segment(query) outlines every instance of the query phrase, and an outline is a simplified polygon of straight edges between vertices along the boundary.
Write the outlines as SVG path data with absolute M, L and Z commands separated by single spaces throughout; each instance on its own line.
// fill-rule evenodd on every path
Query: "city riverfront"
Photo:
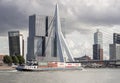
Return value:
M 120 49 L 120 7 L 120 1 L 116 0 L 90 0 L 92 1 L 86 0 L 53 0 L 49 1 L 43 0 L 24 0 L 26 1 L 18 0 L 0 0 L 0 42 L 0 83 L 119 83 L 120 79 Z M 81 68 L 81 70 L 77 70 Z
M 81 71 L 78 70 L 74 71 L 56 71 L 40 72 L 19 72 L 14 70 L 12 71 L 0 71 L 0 83 L 119 83 L 120 81 L 119 76 L 120 78 L 120 69 L 109 68 L 106 68 L 102 69 L 85 69 Z

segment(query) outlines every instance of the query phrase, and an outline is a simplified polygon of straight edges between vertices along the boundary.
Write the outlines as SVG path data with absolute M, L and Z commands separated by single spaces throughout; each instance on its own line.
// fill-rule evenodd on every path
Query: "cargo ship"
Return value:
M 20 71 L 57 71 L 64 70 L 62 71 L 67 70 L 80 70 L 84 69 L 82 68 L 80 63 L 71 63 L 57 62 L 53 62 L 43 63 L 44 62 L 40 63 L 37 65 L 24 65 L 16 67 L 17 70 Z

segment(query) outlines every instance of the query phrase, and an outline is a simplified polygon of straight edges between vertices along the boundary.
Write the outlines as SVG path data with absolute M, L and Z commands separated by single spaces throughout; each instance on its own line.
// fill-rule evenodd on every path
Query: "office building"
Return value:
M 96 60 L 103 60 L 103 49 L 100 48 L 100 44 L 94 44 L 93 47 L 93 59 Z
M 55 25 L 53 19 L 53 17 L 51 16 L 34 15 L 33 15 L 31 16 L 29 16 L 29 32 L 27 52 L 27 60 L 29 61 L 33 60 L 31 61 L 35 60 L 40 61 L 59 61 L 59 58 L 57 56 L 57 45 L 56 41 L 57 43 L 55 32 L 55 27 L 54 29 Z M 62 20 L 62 27 L 64 27 L 64 20 Z
M 114 33 L 113 36 L 113 44 L 110 44 L 109 47 L 110 60 L 120 60 L 120 34 L 116 33 Z
M 103 47 L 102 34 L 98 29 L 96 33 L 94 33 L 94 39 L 93 52 L 93 60 L 103 60 Z
M 113 43 L 116 44 L 120 44 L 120 34 L 116 33 L 114 33 L 113 36 Z
M 120 44 L 110 44 L 110 60 L 120 60 Z
M 49 16 L 33 15 L 29 17 L 29 31 L 28 44 L 28 48 L 27 59 L 28 61 L 32 61 L 34 60 L 38 62 L 42 62 L 57 61 L 63 62 L 67 60 L 67 61 L 73 62 L 74 60 L 74 59 L 70 50 L 69 49 L 67 42 L 66 42 L 62 32 L 62 28 L 64 28 L 64 20 L 60 20 L 58 5 L 56 5 L 55 13 L 53 17 L 51 16 Z M 65 54 L 66 52 L 66 56 Z M 66 58 L 67 55 L 67 59 Z
M 9 33 L 8 31 L 9 44 L 9 52 L 10 56 L 19 55 L 20 55 L 20 40 L 19 31 L 10 31 Z
M 98 31 L 94 33 L 94 44 L 99 44 L 101 49 L 103 48 L 103 40 L 102 36 L 103 38 L 102 32 L 99 31 L 99 29 L 96 30 Z

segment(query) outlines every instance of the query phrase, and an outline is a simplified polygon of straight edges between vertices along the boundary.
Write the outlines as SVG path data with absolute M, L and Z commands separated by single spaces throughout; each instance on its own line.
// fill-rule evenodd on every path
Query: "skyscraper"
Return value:
M 57 49 L 56 40 L 55 31 L 53 27 L 55 27 L 54 24 L 53 17 L 51 16 L 34 15 L 33 15 L 31 16 L 29 16 L 29 33 L 27 49 L 28 49 L 27 52 L 27 60 L 29 61 L 33 60 L 44 61 L 57 61 L 60 59 L 57 56 L 57 51 L 56 47 Z M 63 24 L 64 26 L 64 21 L 62 21 L 62 25 L 64 28 Z
M 100 30 L 98 28 L 96 33 L 94 33 L 94 44 L 99 44 L 101 49 L 102 47 L 103 49 L 103 41 L 102 36 L 103 38 L 102 32 L 98 31 Z
M 120 44 L 120 34 L 116 33 L 114 33 L 113 36 L 113 43 L 116 44 Z
M 102 36 L 103 36 L 101 32 L 97 29 L 97 31 L 98 32 L 94 33 L 94 39 L 93 52 L 93 59 L 96 60 L 103 60 L 103 45 Z
M 36 60 L 38 56 L 41 57 L 45 57 L 46 56 L 45 49 L 46 42 L 46 38 L 48 35 L 48 17 L 47 16 L 33 15 L 31 16 L 29 16 L 29 33 L 28 42 L 28 46 L 27 50 L 28 48 L 27 60 Z
M 120 34 L 116 33 L 114 33 L 113 36 L 113 44 L 110 44 L 109 47 L 110 60 L 120 60 Z
M 19 31 L 10 31 L 9 33 L 8 31 L 9 43 L 9 52 L 10 56 L 19 55 L 20 55 L 20 42 Z

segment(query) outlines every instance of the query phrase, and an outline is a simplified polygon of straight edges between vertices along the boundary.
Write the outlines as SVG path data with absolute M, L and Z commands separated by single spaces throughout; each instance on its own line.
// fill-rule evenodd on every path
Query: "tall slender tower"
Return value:
M 93 59 L 96 60 L 103 60 L 103 43 L 102 36 L 103 38 L 102 32 L 98 31 L 100 30 L 98 28 L 96 33 L 94 33 L 94 39 L 93 52 Z

